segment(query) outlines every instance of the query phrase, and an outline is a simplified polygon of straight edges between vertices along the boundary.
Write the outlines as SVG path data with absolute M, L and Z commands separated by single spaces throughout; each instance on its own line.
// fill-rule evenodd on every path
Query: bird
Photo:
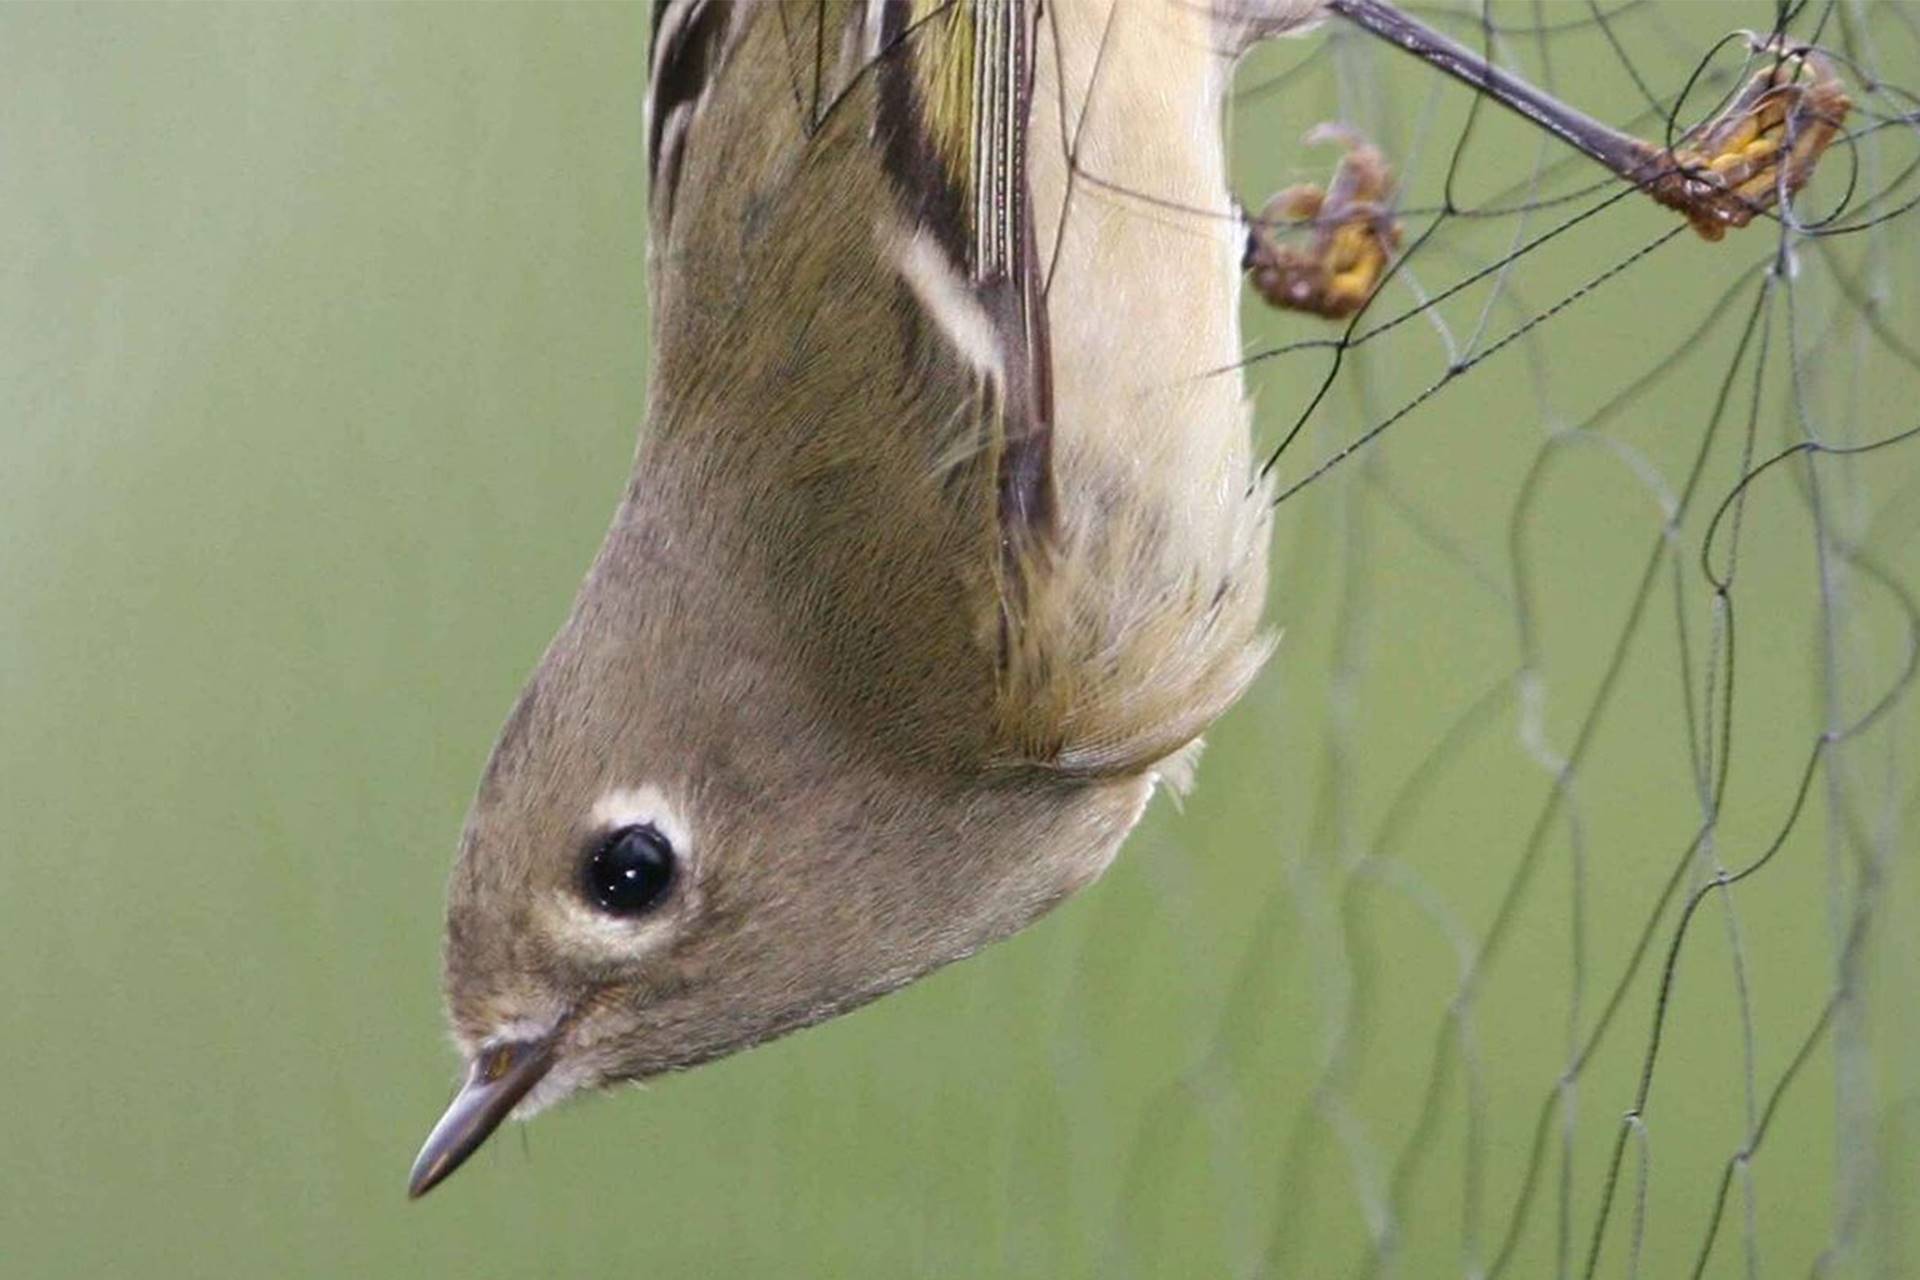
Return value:
M 410 1196 L 444 1181 L 509 1116 L 527 1117 L 571 1095 L 693 1067 L 849 1011 L 1021 929 L 1102 875 L 1157 789 L 1189 786 L 1205 731 L 1240 698 L 1277 645 L 1265 616 L 1272 492 L 1253 454 L 1238 313 L 1250 226 L 1229 191 L 1223 122 L 1235 60 L 1257 40 L 1298 33 L 1336 13 L 1419 54 L 1418 25 L 1380 0 L 867 0 L 806 5 L 655 0 L 646 113 L 651 371 L 631 477 L 568 614 L 504 721 L 461 831 L 445 907 L 443 996 L 466 1078 L 412 1165 Z M 1516 105 L 1644 185 L 1647 157 L 1428 32 L 1437 64 Z M 1373 268 L 1338 313 L 1363 305 L 1380 272 Z
M 1202 6 L 1123 0 L 1038 6 L 1013 2 L 786 5 L 666 1 L 655 8 L 647 121 L 652 365 L 645 426 L 626 491 L 569 614 L 505 721 L 462 833 L 446 906 L 445 995 L 469 1079 L 415 1163 L 413 1195 L 439 1182 L 510 1112 L 531 1113 L 577 1091 L 687 1068 L 849 1010 L 1014 932 L 1101 874 L 1159 784 L 1184 785 L 1200 735 L 1245 690 L 1273 645 L 1262 624 L 1270 511 L 1252 462 L 1237 313 L 1243 236 L 1229 202 L 1221 120 L 1239 31 Z M 1222 217 L 1166 216 L 1183 205 Z

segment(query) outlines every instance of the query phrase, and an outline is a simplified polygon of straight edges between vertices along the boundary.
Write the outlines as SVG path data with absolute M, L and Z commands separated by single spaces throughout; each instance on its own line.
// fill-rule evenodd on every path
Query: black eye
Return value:
M 643 824 L 625 827 L 611 833 L 589 854 L 583 869 L 583 888 L 588 899 L 599 909 L 615 916 L 637 916 L 651 909 L 664 898 L 673 881 L 676 857 L 668 839 L 655 826 Z

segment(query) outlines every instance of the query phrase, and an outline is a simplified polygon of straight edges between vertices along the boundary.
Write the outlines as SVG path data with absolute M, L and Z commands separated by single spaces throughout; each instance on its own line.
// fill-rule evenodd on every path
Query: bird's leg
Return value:
M 1685 133 L 1672 148 L 1658 147 L 1603 124 L 1519 78 L 1490 64 L 1484 57 L 1382 0 L 1327 0 L 1330 11 L 1482 91 L 1687 217 L 1704 239 L 1719 240 L 1727 228 L 1743 226 L 1803 187 L 1852 106 L 1830 61 L 1813 50 L 1778 37 L 1756 46 L 1770 60 L 1717 117 Z
M 1335 141 L 1347 148 L 1326 190 L 1309 183 L 1290 187 L 1270 198 L 1258 216 L 1248 219 L 1248 242 L 1243 265 L 1253 288 L 1272 306 L 1340 320 L 1354 313 L 1372 296 L 1400 244 L 1400 229 L 1391 212 L 1392 174 L 1380 151 L 1349 129 L 1323 123 L 1307 134 L 1308 144 Z M 1278 231 L 1290 226 L 1312 228 L 1304 244 L 1283 243 Z

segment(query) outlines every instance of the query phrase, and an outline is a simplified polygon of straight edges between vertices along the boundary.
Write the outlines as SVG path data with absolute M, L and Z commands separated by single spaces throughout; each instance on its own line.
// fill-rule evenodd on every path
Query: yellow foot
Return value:
M 1287 188 L 1271 198 L 1251 224 L 1244 265 L 1253 288 L 1272 306 L 1340 320 L 1353 314 L 1371 298 L 1401 242 L 1401 230 L 1389 207 L 1394 191 L 1391 171 L 1380 151 L 1349 128 L 1324 123 L 1306 134 L 1308 144 L 1334 141 L 1346 148 L 1327 189 L 1308 183 Z M 1312 231 L 1304 243 L 1282 244 L 1280 231 L 1311 225 Z
M 1701 236 L 1713 242 L 1799 191 L 1809 180 L 1819 160 L 1841 128 L 1852 105 L 1830 61 L 1816 51 L 1776 40 L 1757 46 L 1773 63 L 1755 75 L 1720 115 L 1684 135 L 1669 154 L 1649 149 L 1649 167 L 1640 179 L 1655 200 L 1684 214 Z

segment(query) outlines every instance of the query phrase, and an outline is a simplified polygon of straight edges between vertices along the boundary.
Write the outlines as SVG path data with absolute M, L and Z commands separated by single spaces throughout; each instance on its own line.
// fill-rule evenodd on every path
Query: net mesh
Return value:
M 1423 18 L 1585 111 L 1660 144 L 1714 114 L 1762 63 L 1739 27 L 1826 49 L 1855 103 L 1843 134 L 1787 209 L 1713 243 L 1558 142 L 1393 48 L 1341 24 L 1261 50 L 1243 70 L 1232 114 L 1242 200 L 1325 174 L 1337 155 L 1295 145 L 1318 121 L 1340 121 L 1377 143 L 1396 172 L 1403 253 L 1361 313 L 1336 323 L 1249 306 L 1246 364 L 1280 500 L 1275 616 L 1288 630 L 1271 679 L 1255 694 L 1257 729 L 1229 730 L 1235 776 L 1214 786 L 1259 788 L 1229 820 L 1254 824 L 1268 842 L 1260 891 L 1186 941 L 1206 1047 L 1145 1105 L 1123 1160 L 1107 1260 L 1136 1274 L 1166 1274 L 1183 1219 L 1217 1223 L 1220 1268 L 1271 1275 L 1909 1275 L 1916 1258 L 1914 933 L 1915 657 L 1920 641 L 1920 115 L 1920 16 L 1896 4 L 1535 3 L 1421 9 Z M 1154 867 L 1174 901 L 1213 892 L 1191 865 L 1207 839 L 1169 829 Z

